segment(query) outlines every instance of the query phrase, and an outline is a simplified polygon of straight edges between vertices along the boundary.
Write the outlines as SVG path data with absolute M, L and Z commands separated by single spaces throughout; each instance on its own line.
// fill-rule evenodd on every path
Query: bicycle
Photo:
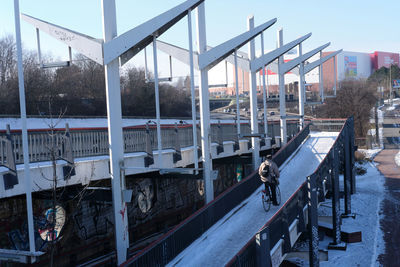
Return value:
M 271 196 L 270 188 L 268 185 L 267 190 L 267 192 L 264 188 L 261 192 L 263 208 L 267 213 L 270 209 L 272 201 Z M 279 206 L 281 202 L 281 197 L 279 185 L 277 184 L 275 188 L 277 201 L 277 202 Z

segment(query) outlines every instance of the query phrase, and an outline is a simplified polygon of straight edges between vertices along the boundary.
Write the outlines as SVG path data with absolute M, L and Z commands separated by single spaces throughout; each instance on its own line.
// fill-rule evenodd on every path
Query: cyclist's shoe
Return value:
M 267 192 L 265 190 L 261 190 L 263 191 L 261 192 L 265 194 Z
M 279 206 L 279 204 L 277 203 L 273 203 L 274 206 Z

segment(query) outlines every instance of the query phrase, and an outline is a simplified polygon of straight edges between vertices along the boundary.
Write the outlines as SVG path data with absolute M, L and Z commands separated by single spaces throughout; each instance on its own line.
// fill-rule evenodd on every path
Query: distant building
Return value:
M 400 65 L 400 61 L 398 53 L 376 51 L 372 53 L 368 53 L 344 51 L 336 56 L 336 64 L 334 67 L 334 62 L 332 58 L 323 64 L 323 81 L 324 89 L 328 91 L 333 89 L 334 83 L 334 70 L 336 67 L 336 77 L 337 81 L 341 81 L 345 79 L 366 79 L 376 70 L 382 67 L 388 67 L 392 64 Z M 221 63 L 210 71 L 209 78 L 211 95 L 218 96 L 230 96 L 235 95 L 235 79 L 234 66 L 229 63 Z M 278 74 L 270 70 L 265 71 L 266 75 L 268 90 L 270 97 L 278 94 Z M 319 67 L 305 75 L 305 80 L 308 85 L 308 90 L 315 92 L 319 90 Z M 247 95 L 249 91 L 249 73 L 239 69 L 238 74 L 239 95 Z M 285 82 L 287 93 L 297 95 L 298 75 L 288 72 L 285 76 Z M 262 70 L 257 75 L 257 90 L 259 94 L 262 92 Z M 298 56 L 294 53 L 285 56 L 285 61 L 289 61 Z M 307 61 L 312 62 L 320 58 L 319 53 Z M 323 52 L 322 57 L 327 56 L 333 52 Z M 223 76 L 223 82 L 220 81 Z

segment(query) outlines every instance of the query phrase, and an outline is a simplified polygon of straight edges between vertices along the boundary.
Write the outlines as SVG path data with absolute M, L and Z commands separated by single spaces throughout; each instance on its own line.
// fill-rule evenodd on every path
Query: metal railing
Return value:
M 312 124 L 310 128 L 311 131 L 316 131 L 335 132 L 340 132 L 340 131 L 342 128 L 347 119 L 343 118 L 335 119 L 330 119 L 332 118 L 328 119 L 313 119 L 311 120 Z
M 354 150 L 354 125 L 353 118 L 349 118 L 342 124 L 339 135 L 325 158 L 320 164 L 314 173 L 310 175 L 300 187 L 296 191 L 284 204 L 280 209 L 260 230 L 230 261 L 226 266 L 272 266 L 271 251 L 281 240 L 283 245 L 277 249 L 282 249 L 277 255 L 283 255 L 291 251 L 291 245 L 295 240 L 291 240 L 289 225 L 297 219 L 298 221 L 297 232 L 303 232 L 308 231 L 310 236 L 309 245 L 309 250 L 310 266 L 319 266 L 318 247 L 318 212 L 317 210 L 318 202 L 325 200 L 325 196 L 328 190 L 332 192 L 332 222 L 334 233 L 334 244 L 340 243 L 339 184 L 339 166 L 344 160 L 345 170 L 345 214 L 349 215 L 351 211 L 350 199 L 349 195 L 355 193 L 354 153 L 350 152 Z M 304 211 L 304 207 L 308 208 L 307 217 Z M 321 128 L 331 129 L 327 124 Z M 335 121 L 334 129 L 337 126 Z
M 109 155 L 109 148 L 107 128 L 70 128 L 70 134 L 73 158 L 78 158 L 105 155 Z M 29 162 L 49 161 L 50 157 L 51 137 L 47 128 L 40 130 L 28 130 Z M 146 126 L 135 126 L 123 128 L 124 148 L 125 153 L 129 153 L 146 151 Z M 220 125 L 216 124 L 211 124 L 211 142 L 218 142 L 221 138 L 221 132 L 223 141 L 237 141 L 237 137 L 235 123 L 221 123 Z M 16 164 L 23 164 L 22 136 L 20 130 L 12 130 L 11 134 L 14 155 Z M 180 147 L 188 147 L 193 145 L 192 125 L 188 124 L 180 124 L 178 127 L 178 138 L 180 143 Z M 175 129 L 175 125 L 162 125 L 162 149 L 174 148 L 176 140 Z M 63 158 L 65 152 L 63 146 L 63 141 L 65 133 L 65 129 L 59 128 L 54 130 L 56 147 L 59 147 L 58 156 Z M 157 133 L 155 125 L 150 125 L 150 136 L 151 146 L 153 150 L 157 150 Z M 269 122 L 269 136 L 273 137 L 279 133 L 279 125 L 275 122 Z M 4 165 L 7 161 L 7 154 L 5 146 L 0 141 L 0 162 Z M 298 131 L 297 122 L 291 120 L 288 124 L 288 133 L 292 136 Z M 247 134 L 251 132 L 250 125 L 246 123 L 241 123 L 241 132 Z M 5 135 L 5 131 L 0 131 L 0 137 Z M 200 139 L 200 133 L 198 128 L 198 136 Z
M 215 223 L 245 199 L 249 197 L 261 184 L 257 170 L 245 179 L 234 185 L 208 204 L 189 217 L 169 232 L 134 256 L 121 266 L 164 266 L 195 240 L 199 237 Z M 289 157 L 307 136 L 309 132 L 309 125 L 308 125 L 299 133 L 284 147 L 275 155 L 275 159 L 279 165 L 285 161 L 285 157 Z

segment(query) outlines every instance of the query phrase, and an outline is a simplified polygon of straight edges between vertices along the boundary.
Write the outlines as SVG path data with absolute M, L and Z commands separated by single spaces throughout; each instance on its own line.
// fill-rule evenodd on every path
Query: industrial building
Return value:
M 366 79 L 376 70 L 382 67 L 388 67 L 391 65 L 399 65 L 399 54 L 397 53 L 376 51 L 372 53 L 368 53 L 348 51 L 343 51 L 336 56 L 335 67 L 333 58 L 323 64 L 323 84 L 326 91 L 332 90 L 334 85 L 335 73 L 334 69 L 336 68 L 336 78 L 338 82 L 347 79 Z M 235 90 L 236 84 L 235 79 L 234 66 L 227 62 L 222 62 L 211 70 L 209 74 L 210 84 L 215 86 L 210 86 L 210 93 L 214 96 L 230 96 L 235 95 Z M 277 73 L 273 71 L 273 67 L 269 66 L 265 70 L 268 93 L 270 98 L 278 93 L 278 77 Z M 308 91 L 315 92 L 319 91 L 319 69 L 318 67 L 305 75 L 305 79 Z M 238 70 L 238 82 L 239 94 L 243 95 L 247 95 L 249 91 L 249 73 L 240 69 Z M 285 82 L 288 94 L 297 95 L 298 75 L 291 72 L 285 75 Z M 261 93 L 263 83 L 262 78 L 262 71 L 258 74 L 257 85 L 258 92 Z M 298 56 L 296 52 L 292 51 L 284 57 L 285 61 L 289 61 Z M 319 59 L 321 55 L 317 55 L 309 59 L 308 62 L 312 62 Z M 323 52 L 322 57 L 327 56 L 333 52 Z

